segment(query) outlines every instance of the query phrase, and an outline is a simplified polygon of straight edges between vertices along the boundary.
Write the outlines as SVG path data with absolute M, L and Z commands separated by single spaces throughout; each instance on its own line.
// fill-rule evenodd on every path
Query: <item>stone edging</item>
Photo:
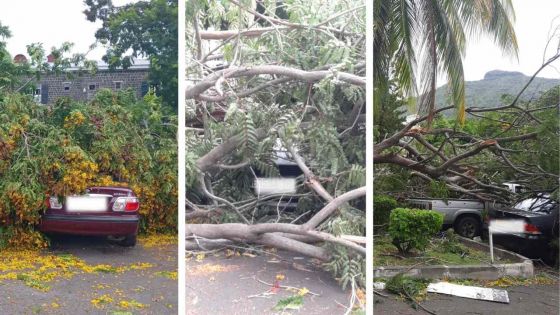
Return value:
M 515 263 L 501 264 L 461 265 L 433 265 L 414 268 L 411 269 L 410 266 L 387 266 L 374 268 L 374 278 L 389 278 L 403 272 L 407 275 L 413 277 L 421 278 L 440 279 L 444 278 L 455 279 L 471 279 L 494 280 L 504 276 L 525 277 L 532 277 L 534 274 L 533 262 L 529 259 L 518 254 L 501 249 L 494 248 L 494 256 L 519 261 Z M 489 252 L 489 246 L 485 244 L 476 242 L 469 239 L 461 238 L 461 242 L 470 247 Z

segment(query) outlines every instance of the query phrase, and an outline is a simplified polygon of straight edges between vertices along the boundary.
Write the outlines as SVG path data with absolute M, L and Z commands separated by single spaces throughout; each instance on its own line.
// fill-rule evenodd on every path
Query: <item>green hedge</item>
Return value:
M 378 226 L 381 225 L 387 224 L 389 221 L 390 212 L 397 207 L 397 201 L 393 197 L 385 195 L 374 195 L 374 225 Z
M 393 240 L 393 244 L 398 248 L 401 253 L 406 253 L 413 249 L 424 250 L 428 244 L 430 238 L 441 229 L 443 222 L 443 215 L 435 211 L 427 210 L 403 208 L 397 208 L 391 211 L 389 223 L 389 233 Z

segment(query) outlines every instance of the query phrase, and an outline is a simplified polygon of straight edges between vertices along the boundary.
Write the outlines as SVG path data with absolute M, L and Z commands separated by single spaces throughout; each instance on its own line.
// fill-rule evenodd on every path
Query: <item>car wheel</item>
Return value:
M 119 242 L 119 245 L 127 247 L 132 247 L 136 245 L 137 239 L 137 235 L 135 234 L 124 237 L 124 239 Z
M 480 222 L 476 219 L 472 217 L 468 216 L 467 216 L 459 219 L 459 220 L 455 225 L 455 229 L 456 233 L 464 237 L 472 239 L 476 236 L 480 235 Z

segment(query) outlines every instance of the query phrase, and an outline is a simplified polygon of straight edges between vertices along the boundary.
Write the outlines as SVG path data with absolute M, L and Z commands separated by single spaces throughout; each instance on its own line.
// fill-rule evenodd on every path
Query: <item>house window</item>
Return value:
M 93 91 L 96 90 L 96 84 L 89 84 L 89 88 L 88 86 L 89 91 Z
M 34 88 L 33 94 L 33 98 L 36 103 L 41 103 L 41 89 L 40 87 L 35 89 Z
M 149 91 L 149 86 L 148 82 L 144 81 L 141 84 L 140 90 L 141 92 L 141 96 L 142 96 L 146 95 Z
M 123 81 L 114 81 L 114 89 L 117 90 L 121 90 L 122 88 Z
M 49 99 L 49 86 L 46 84 L 42 84 L 41 87 L 41 103 L 43 104 L 47 104 Z
M 64 91 L 68 91 L 70 90 L 71 82 L 63 82 L 63 87 Z

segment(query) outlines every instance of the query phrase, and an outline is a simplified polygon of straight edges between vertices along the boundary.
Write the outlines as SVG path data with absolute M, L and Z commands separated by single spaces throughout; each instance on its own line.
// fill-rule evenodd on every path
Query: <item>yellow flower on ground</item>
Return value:
M 113 297 L 112 299 L 109 295 L 105 294 L 97 298 L 92 299 L 91 302 L 92 305 L 97 308 L 103 308 L 105 305 L 113 302 Z
M 311 292 L 306 288 L 304 287 L 298 290 L 298 295 L 303 296 L 304 296 L 308 293 Z

